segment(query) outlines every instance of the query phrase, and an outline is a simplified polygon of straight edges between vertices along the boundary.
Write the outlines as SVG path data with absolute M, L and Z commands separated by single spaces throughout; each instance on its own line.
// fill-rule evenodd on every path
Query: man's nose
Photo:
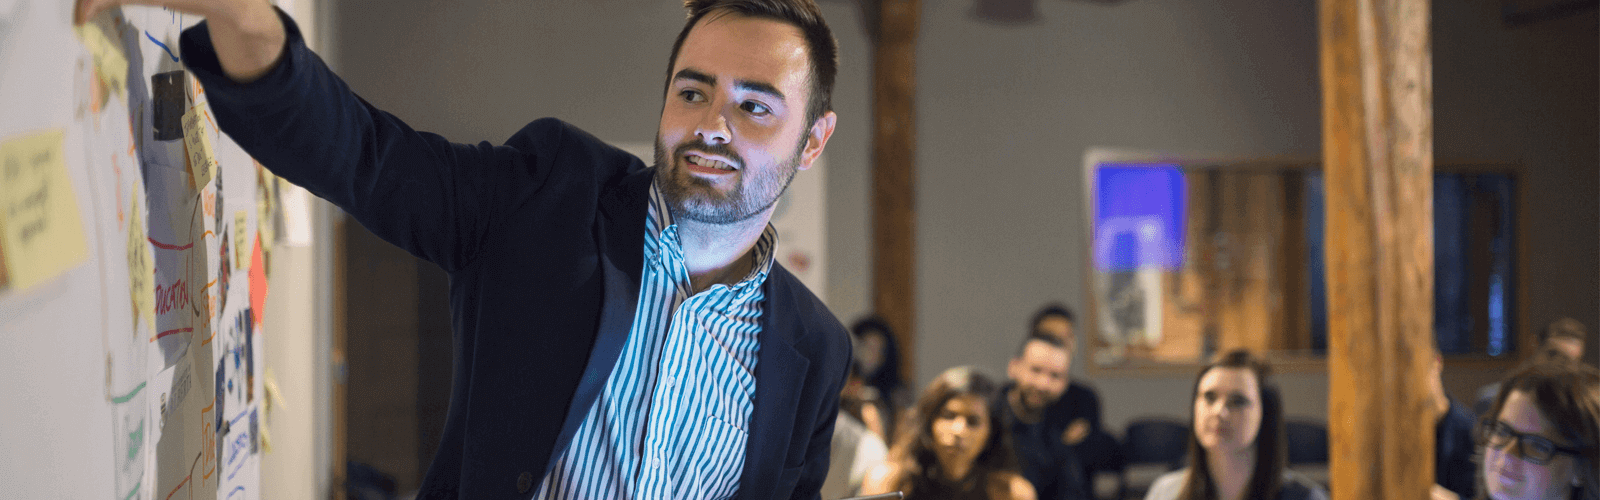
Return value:
M 726 144 L 730 141 L 731 133 L 727 126 L 727 121 L 719 107 L 713 106 L 706 111 L 697 125 L 696 134 L 702 141 L 708 144 Z

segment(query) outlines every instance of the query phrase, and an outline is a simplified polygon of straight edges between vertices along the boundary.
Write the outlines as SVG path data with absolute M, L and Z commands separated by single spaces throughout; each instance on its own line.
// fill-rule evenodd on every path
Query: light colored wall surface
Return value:
M 1320 149 L 1320 106 L 1314 1 L 1132 0 L 1111 4 L 1041 0 L 1036 24 L 1008 27 L 985 24 L 968 17 L 971 1 L 924 1 L 918 64 L 918 384 L 950 365 L 974 364 L 1000 375 L 1029 314 L 1047 300 L 1083 305 L 1082 153 L 1091 146 L 1246 155 L 1318 157 Z M 607 140 L 650 140 L 656 128 L 668 50 L 683 14 L 674 2 L 631 0 L 445 3 L 397 0 L 338 3 L 338 27 L 338 69 L 363 97 L 422 128 L 459 141 L 501 141 L 534 117 L 559 116 Z M 1543 248 L 1530 263 L 1529 324 L 1542 324 L 1560 313 L 1600 324 L 1597 277 L 1594 39 L 1594 14 L 1524 30 L 1503 28 L 1495 0 L 1434 3 L 1437 157 L 1522 162 L 1528 170 L 1530 248 Z M 840 41 L 842 60 L 835 97 L 840 123 L 827 152 L 829 164 L 828 295 L 830 307 L 847 323 L 869 309 L 869 46 L 853 2 L 828 1 L 821 4 Z M 1192 378 L 1095 376 L 1111 426 L 1144 414 L 1182 415 Z M 1282 378 L 1291 415 L 1325 415 L 1326 376 L 1288 374 Z M 1578 85 L 1554 86 L 1560 73 L 1581 71 Z
M 272 439 L 272 451 L 262 456 L 262 498 L 267 500 L 325 498 L 331 487 L 331 384 L 328 352 L 331 345 L 331 270 L 332 254 L 327 222 L 332 213 L 330 205 L 306 193 L 302 199 L 308 200 L 312 225 L 310 242 L 281 242 L 272 252 L 272 274 L 266 308 L 265 366 L 271 370 L 283 401 L 273 401 L 264 421 Z M 280 0 L 277 4 L 303 23 L 302 30 L 314 50 L 324 47 L 327 2 L 320 0 Z

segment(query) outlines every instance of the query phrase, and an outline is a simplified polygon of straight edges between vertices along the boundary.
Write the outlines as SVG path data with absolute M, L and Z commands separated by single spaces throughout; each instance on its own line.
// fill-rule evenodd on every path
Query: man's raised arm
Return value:
M 225 75 L 237 83 L 249 83 L 268 73 L 280 59 L 286 44 L 285 28 L 268 0 L 77 0 L 73 22 L 81 24 L 106 9 L 116 6 L 132 4 L 163 7 L 204 17 L 210 26 L 211 40 Z

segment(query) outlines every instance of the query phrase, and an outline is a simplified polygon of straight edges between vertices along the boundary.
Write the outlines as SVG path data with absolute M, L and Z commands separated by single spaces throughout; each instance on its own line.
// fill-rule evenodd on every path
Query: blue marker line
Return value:
M 171 50 L 168 46 L 155 38 L 146 30 L 145 34 L 148 39 L 163 49 L 174 62 L 179 62 L 179 58 Z

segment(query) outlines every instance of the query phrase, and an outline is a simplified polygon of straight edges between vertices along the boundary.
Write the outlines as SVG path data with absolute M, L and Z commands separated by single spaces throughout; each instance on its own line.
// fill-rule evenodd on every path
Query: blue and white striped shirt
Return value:
M 762 286 L 772 265 L 777 233 L 769 223 L 755 246 L 755 268 L 742 280 L 731 287 L 720 283 L 690 297 L 692 289 L 676 227 L 658 190 L 652 184 L 644 249 L 645 265 L 634 323 L 621 353 L 602 390 L 569 444 L 535 493 L 534 499 L 647 498 L 731 498 L 737 491 L 744 463 L 750 418 L 754 408 L 755 374 L 764 291 Z

